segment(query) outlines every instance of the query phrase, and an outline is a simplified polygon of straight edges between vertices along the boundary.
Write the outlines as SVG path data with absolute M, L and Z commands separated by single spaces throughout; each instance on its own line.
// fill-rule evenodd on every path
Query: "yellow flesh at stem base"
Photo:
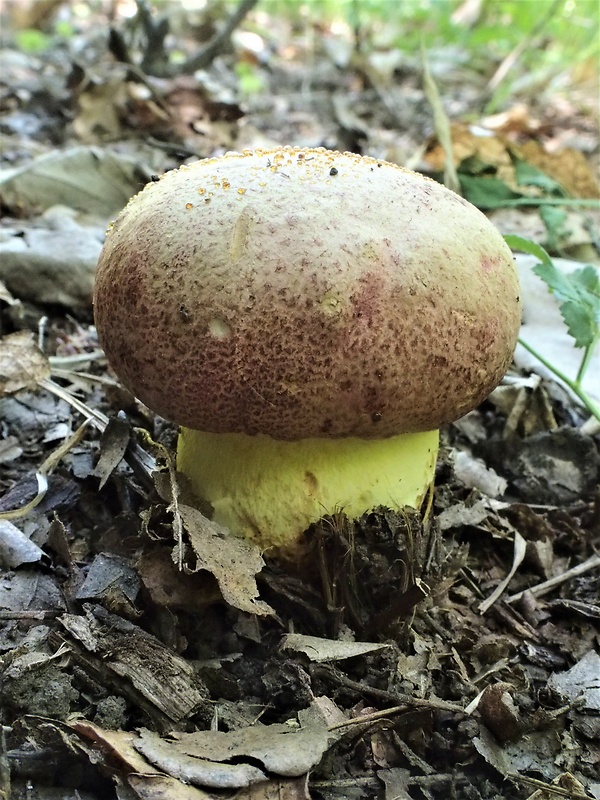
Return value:
M 343 512 L 352 520 L 379 506 L 397 509 L 407 505 L 418 509 L 433 482 L 439 441 L 439 431 L 405 434 L 381 440 L 367 440 L 355 438 L 333 439 L 307 439 L 293 442 L 276 440 L 264 435 L 216 434 L 182 428 L 179 437 L 177 467 L 188 478 L 196 495 L 214 508 L 213 519 L 236 535 L 255 541 L 264 551 L 272 548 L 293 551 L 307 528 L 323 516 Z

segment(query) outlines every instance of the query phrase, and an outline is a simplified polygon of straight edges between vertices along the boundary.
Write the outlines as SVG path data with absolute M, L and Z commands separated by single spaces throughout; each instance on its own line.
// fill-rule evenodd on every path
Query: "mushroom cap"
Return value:
M 204 431 L 261 434 L 288 440 L 328 436 L 374 438 L 434 429 L 459 417 L 479 404 L 500 380 L 512 359 L 521 319 L 518 279 L 511 251 L 486 217 L 461 197 L 424 176 L 377 159 L 319 149 L 284 148 L 232 154 L 200 161 L 165 174 L 133 198 L 110 229 L 97 268 L 94 303 L 97 329 L 107 357 L 123 383 L 151 409 L 184 426 Z

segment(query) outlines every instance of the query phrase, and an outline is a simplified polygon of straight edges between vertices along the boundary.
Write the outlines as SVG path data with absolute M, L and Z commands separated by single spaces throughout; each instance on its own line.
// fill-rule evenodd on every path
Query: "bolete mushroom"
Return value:
M 386 162 L 349 153 L 287 147 L 213 157 L 167 173 L 132 199 L 109 231 L 98 266 L 94 300 L 97 329 L 108 358 L 122 382 L 150 408 L 181 425 L 177 463 L 199 496 L 213 506 L 215 520 L 264 547 L 294 550 L 308 526 L 325 515 L 341 511 L 354 518 L 377 506 L 418 508 L 434 479 L 439 427 L 476 407 L 500 380 L 512 359 L 521 317 L 518 281 L 510 250 L 485 216 L 462 198 L 432 180 Z

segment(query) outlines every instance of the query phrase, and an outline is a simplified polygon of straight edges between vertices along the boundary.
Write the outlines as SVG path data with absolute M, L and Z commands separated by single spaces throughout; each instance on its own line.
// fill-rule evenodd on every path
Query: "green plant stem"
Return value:
M 576 383 L 580 385 L 586 371 L 599 339 L 600 333 L 597 332 L 592 341 L 585 349 L 584 355 L 576 377 Z
M 537 351 L 523 340 L 519 338 L 519 343 L 547 368 L 554 374 L 577 396 L 592 415 L 600 422 L 600 405 L 592 399 L 582 387 L 580 382 L 591 356 L 596 339 L 587 347 L 575 382 L 567 376 L 560 370 L 548 361 Z

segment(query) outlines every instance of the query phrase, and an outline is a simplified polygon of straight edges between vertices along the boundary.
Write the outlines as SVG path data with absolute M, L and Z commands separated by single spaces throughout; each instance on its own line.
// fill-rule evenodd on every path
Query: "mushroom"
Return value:
M 487 218 L 465 200 L 434 181 L 390 163 L 349 153 L 287 147 L 273 150 L 246 151 L 203 160 L 165 174 L 134 197 L 110 229 L 98 264 L 94 303 L 98 336 L 119 379 L 148 407 L 182 426 L 178 446 L 178 469 L 188 477 L 196 494 L 212 505 L 214 520 L 263 547 L 289 554 L 300 548 L 305 530 L 324 515 L 343 512 L 352 519 L 378 506 L 419 508 L 433 483 L 440 427 L 476 407 L 500 381 L 512 359 L 521 318 L 518 280 L 510 250 Z

